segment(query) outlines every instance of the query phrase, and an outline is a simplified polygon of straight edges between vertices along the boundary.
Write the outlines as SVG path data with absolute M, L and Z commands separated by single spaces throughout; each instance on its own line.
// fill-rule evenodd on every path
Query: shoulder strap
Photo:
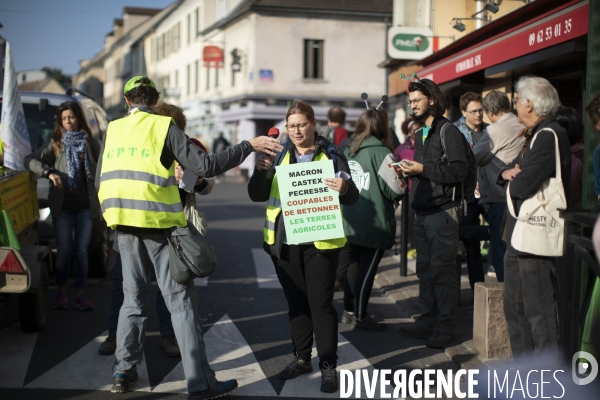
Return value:
M 447 158 L 446 154 L 445 135 L 447 129 L 450 122 L 445 122 L 441 129 L 440 133 L 440 137 L 442 148 L 444 154 L 442 157 L 442 159 Z
M 283 145 L 283 147 L 282 151 L 276 154 L 274 161 L 274 166 L 279 166 L 288 150 L 288 147 L 289 141 Z

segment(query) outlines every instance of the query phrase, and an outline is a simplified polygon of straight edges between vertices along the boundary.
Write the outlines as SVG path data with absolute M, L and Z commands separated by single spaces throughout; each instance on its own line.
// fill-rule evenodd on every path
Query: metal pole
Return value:
M 409 219 L 408 215 L 409 211 L 409 201 L 408 196 L 401 201 L 401 235 L 400 274 L 401 277 L 407 277 L 407 269 L 408 259 L 407 255 L 408 249 L 408 239 Z
M 587 49 L 585 95 L 585 105 L 589 104 L 594 95 L 600 92 L 600 70 L 598 67 L 600 64 L 600 1 L 590 1 L 588 6 L 589 8 L 589 19 L 587 43 Z M 582 208 L 594 210 L 596 206 L 597 198 L 594 188 L 594 180 L 593 153 L 598 144 L 598 133 L 585 117 L 584 149 L 583 188 Z

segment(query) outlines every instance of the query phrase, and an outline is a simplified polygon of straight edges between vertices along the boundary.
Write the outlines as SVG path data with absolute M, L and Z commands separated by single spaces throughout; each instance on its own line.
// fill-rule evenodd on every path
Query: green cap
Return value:
M 125 96 L 129 91 L 130 91 L 135 88 L 141 86 L 151 86 L 152 88 L 156 89 L 154 82 L 147 77 L 145 76 L 136 76 L 132 78 L 125 84 L 124 91 Z M 150 81 L 149 85 L 148 84 L 136 83 L 138 81 L 142 79 L 142 78 L 146 78 Z

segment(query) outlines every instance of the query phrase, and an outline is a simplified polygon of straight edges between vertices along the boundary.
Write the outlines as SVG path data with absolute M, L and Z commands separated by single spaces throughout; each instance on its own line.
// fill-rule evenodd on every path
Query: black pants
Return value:
M 319 369 L 325 361 L 331 366 L 337 366 L 338 324 L 337 313 L 332 303 L 339 251 L 320 251 L 312 245 L 282 245 L 281 259 L 273 258 L 277 276 L 283 288 L 288 304 L 288 313 L 291 329 L 294 354 L 300 359 L 310 362 L 314 332 L 319 359 Z
M 336 276 L 336 281 L 344 282 L 352 259 L 352 254 L 349 242 L 347 242 L 345 246 L 342 249 L 339 254 L 339 258 L 337 271 Z
M 487 211 L 480 205 L 478 199 L 474 199 L 468 202 L 467 209 L 467 215 L 462 218 L 459 231 L 460 237 L 465 247 L 466 253 L 466 259 L 470 285 L 473 291 L 476 282 L 485 282 L 485 276 L 483 266 L 481 251 L 481 241 L 486 241 L 490 240 L 490 234 L 487 226 L 481 225 L 480 216 L 482 215 L 486 221 L 488 218 Z
M 422 312 L 416 322 L 421 330 L 432 333 L 437 332 L 452 334 L 454 332 L 456 307 L 459 293 L 458 284 L 458 274 L 456 266 L 456 255 L 458 250 L 459 234 L 459 227 L 461 216 L 461 209 L 457 207 L 429 215 L 415 217 L 415 241 L 417 252 L 416 272 L 419 279 L 419 296 Z
M 353 312 L 357 319 L 361 320 L 368 316 L 367 311 L 367 307 L 378 266 L 382 258 L 384 251 L 383 249 L 377 249 L 369 248 L 353 244 L 350 246 L 351 250 L 351 260 L 346 279 L 344 291 L 344 307 L 346 311 Z
M 556 279 L 554 258 L 533 256 L 524 257 L 518 256 L 509 249 L 506 253 L 504 265 L 505 279 L 503 296 L 505 313 L 513 356 L 521 356 L 539 352 L 543 350 L 556 349 L 558 345 L 557 338 L 558 333 L 555 300 Z

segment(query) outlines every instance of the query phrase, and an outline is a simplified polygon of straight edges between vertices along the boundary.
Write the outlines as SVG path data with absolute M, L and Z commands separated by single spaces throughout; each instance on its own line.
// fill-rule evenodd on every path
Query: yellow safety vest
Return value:
M 279 190 L 277 174 L 275 174 L 273 180 L 270 191 L 270 196 L 267 203 L 266 212 L 265 223 L 263 232 L 264 236 L 264 240 L 267 244 L 272 245 L 275 243 L 275 231 L 276 219 L 282 210 Z M 345 236 L 341 238 L 313 242 L 315 247 L 320 250 L 329 250 L 341 248 L 344 246 L 347 240 Z M 314 161 L 328 160 L 328 157 L 323 153 L 321 153 L 314 158 Z M 288 165 L 290 157 L 289 152 L 288 152 L 283 159 L 280 165 Z
M 108 226 L 114 229 L 118 225 L 145 228 L 167 228 L 187 225 L 174 174 L 175 162 L 167 169 L 161 164 L 160 159 L 172 118 L 134 110 L 129 116 L 111 122 L 108 127 L 102 161 L 99 195 L 103 216 Z

